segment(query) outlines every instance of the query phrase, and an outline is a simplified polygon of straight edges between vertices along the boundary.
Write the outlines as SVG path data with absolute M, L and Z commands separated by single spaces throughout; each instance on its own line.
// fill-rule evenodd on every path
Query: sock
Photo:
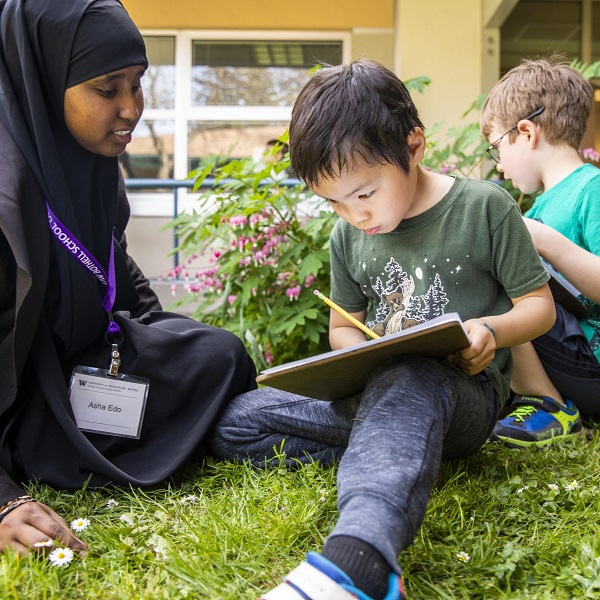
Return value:
M 374 600 L 384 600 L 388 590 L 388 580 L 392 570 L 388 563 L 377 549 L 360 539 L 355 537 L 341 535 L 330 538 L 325 544 L 322 555 L 343 570 L 352 580 L 355 586 Z

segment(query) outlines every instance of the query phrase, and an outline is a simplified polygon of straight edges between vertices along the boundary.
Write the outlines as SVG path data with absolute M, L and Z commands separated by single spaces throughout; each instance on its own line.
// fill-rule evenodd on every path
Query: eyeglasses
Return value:
M 518 128 L 518 124 L 517 124 L 506 132 L 497 140 L 486 149 L 489 155 L 496 163 L 500 163 L 499 145 L 504 137 L 514 131 Z M 536 116 L 540 115 L 546 108 L 542 106 L 529 115 L 522 120 L 529 120 Z

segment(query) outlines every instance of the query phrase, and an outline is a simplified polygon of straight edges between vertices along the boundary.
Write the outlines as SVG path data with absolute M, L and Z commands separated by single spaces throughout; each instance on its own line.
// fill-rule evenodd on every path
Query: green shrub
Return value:
M 289 167 L 289 155 L 279 157 L 281 145 L 274 147 L 267 155 L 264 165 L 249 159 L 226 162 L 215 156 L 206 159 L 192 174 L 197 190 L 209 175 L 215 178 L 214 188 L 201 192 L 197 210 L 190 214 L 183 214 L 175 221 L 180 241 L 179 250 L 191 260 L 198 254 L 209 255 L 212 265 L 196 273 L 195 281 L 189 285 L 189 294 L 177 303 L 199 302 L 193 316 L 209 324 L 225 328 L 235 333 L 244 340 L 259 369 L 328 350 L 327 330 L 329 309 L 311 292 L 318 288 L 327 294 L 329 287 L 329 233 L 337 217 L 324 202 L 315 197 L 304 184 L 285 184 L 284 179 Z M 172 274 L 177 275 L 187 268 L 185 264 Z M 286 141 L 285 134 L 280 140 L 283 145 Z
M 195 180 L 195 190 L 199 190 L 208 177 L 215 177 L 214 185 L 200 193 L 197 209 L 190 214 L 182 214 L 170 225 L 177 228 L 180 243 L 178 251 L 188 259 L 171 273 L 171 277 L 180 277 L 198 255 L 210 258 L 210 267 L 198 271 L 187 286 L 188 294 L 172 306 L 198 302 L 193 316 L 206 323 L 232 331 L 243 339 L 259 370 L 329 350 L 327 331 L 329 310 L 312 292 L 317 289 L 328 295 L 329 289 L 329 234 L 337 218 L 326 203 L 313 195 L 306 186 L 286 179 L 290 169 L 289 154 L 281 154 L 289 139 L 286 132 L 280 138 L 280 144 L 266 153 L 262 163 L 249 159 L 227 161 L 226 157 L 210 156 L 189 177 Z M 489 143 L 481 137 L 477 115 L 484 100 L 482 95 L 463 113 L 465 123 L 450 129 L 441 137 L 442 124 L 436 124 L 427 131 L 427 151 L 423 164 L 425 168 L 443 173 L 480 176 L 499 181 L 500 175 L 488 159 L 486 149 Z M 525 209 L 530 205 L 535 195 L 523 195 L 508 182 L 500 182 Z M 423 91 L 430 83 L 430 79 L 419 77 L 405 82 L 411 93 Z M 588 74 L 597 73 L 600 62 L 589 67 L 581 64 L 572 65 Z

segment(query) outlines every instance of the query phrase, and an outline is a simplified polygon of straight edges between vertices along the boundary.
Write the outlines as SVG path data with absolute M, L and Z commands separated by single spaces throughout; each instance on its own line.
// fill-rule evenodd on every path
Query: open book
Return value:
M 297 394 L 323 400 L 335 400 L 363 392 L 370 374 L 382 363 L 404 354 L 416 354 L 441 359 L 469 345 L 470 342 L 458 313 L 449 313 L 396 333 L 339 350 L 332 351 L 272 368 L 261 372 L 257 378 L 258 383 Z
M 542 258 L 542 264 L 551 276 L 551 278 L 548 283 L 554 299 L 558 303 L 571 313 L 578 319 L 584 319 L 589 313 L 588 307 L 579 300 L 581 292 L 551 266 L 552 265 Z

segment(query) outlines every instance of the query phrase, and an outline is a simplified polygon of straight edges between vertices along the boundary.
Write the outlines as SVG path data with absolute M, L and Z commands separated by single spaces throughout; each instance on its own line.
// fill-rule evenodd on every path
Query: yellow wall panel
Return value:
M 312 29 L 347 30 L 355 27 L 368 28 L 387 28 L 393 26 L 394 0 L 326 0 L 304 0 L 300 2 L 288 0 L 227 0 L 223 2 L 200 2 L 196 0 L 121 0 L 138 27 L 150 29 L 160 28 L 175 29 L 299 29 L 303 30 Z
M 351 39 L 351 61 L 360 58 L 364 58 L 377 61 L 393 71 L 394 67 L 393 61 L 394 51 L 394 33 L 392 29 L 388 30 L 372 31 L 373 30 L 354 32 Z
M 425 126 L 429 127 L 442 120 L 448 127 L 459 123 L 460 117 L 482 91 L 482 8 L 480 0 L 463 0 L 451 3 L 438 0 L 398 0 L 399 8 L 398 16 L 400 43 L 398 61 L 398 74 L 403 80 L 417 76 L 427 76 L 433 81 L 424 94 L 416 94 L 414 98 Z M 477 120 L 477 114 L 472 114 L 469 120 Z

